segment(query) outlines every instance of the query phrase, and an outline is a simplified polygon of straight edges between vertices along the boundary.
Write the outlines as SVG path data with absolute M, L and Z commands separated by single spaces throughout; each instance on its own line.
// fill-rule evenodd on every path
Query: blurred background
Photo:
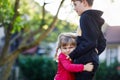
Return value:
M 0 80 L 53 80 L 56 73 L 57 67 L 57 62 L 55 62 L 53 58 L 56 50 L 56 43 L 58 35 L 62 32 L 75 32 L 79 22 L 79 17 L 74 10 L 71 0 L 0 0 Z M 120 14 L 120 0 L 95 0 L 94 2 L 93 9 L 95 9 L 102 10 L 104 13 L 102 17 L 105 19 L 105 23 L 102 28 L 104 35 L 107 40 L 107 46 L 105 50 L 100 56 L 100 65 L 98 70 L 94 78 L 94 80 L 119 80 L 120 78 Z

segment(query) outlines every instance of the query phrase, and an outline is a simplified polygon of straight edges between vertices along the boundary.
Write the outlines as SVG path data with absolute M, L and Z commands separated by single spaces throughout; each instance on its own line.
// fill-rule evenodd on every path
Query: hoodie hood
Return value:
M 92 19 L 93 17 L 96 21 L 99 27 L 100 28 L 101 28 L 105 21 L 104 20 L 101 16 L 103 15 L 103 12 L 99 10 L 88 10 L 84 12 L 83 11 L 82 15 L 85 14 L 90 15 L 88 16 L 92 16 Z

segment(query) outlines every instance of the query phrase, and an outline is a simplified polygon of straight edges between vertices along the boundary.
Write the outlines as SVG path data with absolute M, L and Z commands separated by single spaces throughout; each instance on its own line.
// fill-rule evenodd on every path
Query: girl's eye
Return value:
M 74 5 L 75 6 L 76 6 L 75 2 Z
M 71 50 L 73 47 L 70 47 Z
M 62 49 L 66 49 L 68 48 L 64 48 Z

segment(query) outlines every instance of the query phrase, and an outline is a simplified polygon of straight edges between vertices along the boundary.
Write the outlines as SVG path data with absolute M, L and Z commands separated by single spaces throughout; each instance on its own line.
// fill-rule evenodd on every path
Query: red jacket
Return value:
M 84 68 L 84 65 L 80 64 L 72 64 L 72 62 L 68 59 L 65 58 L 68 56 L 64 55 L 66 54 L 60 53 L 58 60 L 58 70 L 56 75 L 54 79 L 55 80 L 75 80 L 74 75 L 73 71 L 74 72 L 82 72 Z

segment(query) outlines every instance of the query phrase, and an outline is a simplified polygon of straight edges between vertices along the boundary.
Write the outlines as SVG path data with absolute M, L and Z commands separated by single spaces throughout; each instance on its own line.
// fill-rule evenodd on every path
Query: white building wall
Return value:
M 51 57 L 55 57 L 54 56 L 56 52 L 57 44 L 55 43 L 50 43 L 49 45 L 51 46 L 52 50 L 50 54 Z
M 2 27 L 0 27 L 0 40 L 4 35 L 4 28 Z
M 2 40 L 1 40 L 4 36 L 4 28 L 2 27 L 0 27 L 0 46 L 4 45 L 3 44 Z
M 118 60 L 120 63 L 120 46 L 118 46 Z
M 106 57 L 106 49 L 100 54 L 99 58 L 100 62 L 105 61 Z

